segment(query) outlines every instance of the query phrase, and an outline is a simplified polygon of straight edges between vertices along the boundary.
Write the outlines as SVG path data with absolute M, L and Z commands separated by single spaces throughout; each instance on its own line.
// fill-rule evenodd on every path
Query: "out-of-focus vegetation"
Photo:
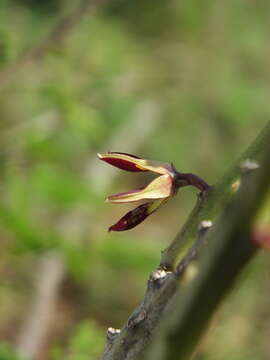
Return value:
M 40 274 L 38 262 L 52 250 L 60 256 L 65 266 L 65 274 L 57 291 L 57 300 L 49 325 L 49 335 L 39 352 L 38 359 L 96 360 L 103 348 L 107 326 L 121 327 L 142 297 L 149 272 L 158 264 L 161 250 L 170 242 L 185 220 L 196 199 L 194 189 L 183 189 L 177 197 L 144 223 L 130 232 L 107 234 L 107 228 L 127 211 L 128 206 L 103 205 L 105 195 L 85 179 L 85 168 L 97 151 L 118 150 L 129 152 L 129 147 L 123 148 L 123 139 L 119 136 L 119 148 L 107 149 L 108 141 L 132 121 L 139 106 L 150 100 L 162 114 L 153 131 L 135 151 L 143 157 L 173 162 L 180 171 L 194 172 L 213 184 L 249 143 L 270 117 L 269 26 L 270 3 L 264 0 L 206 1 L 108 1 L 94 10 L 90 9 L 70 28 L 64 29 L 61 42 L 51 42 L 40 56 L 31 55 L 63 17 L 74 12 L 80 3 L 74 0 L 57 1 L 1 0 L 0 5 L 0 193 L 0 250 L 0 359 L 20 359 L 15 353 L 24 324 L 30 316 Z M 257 257 L 216 316 L 211 330 L 196 359 L 225 360 L 270 359 L 268 336 L 270 330 L 269 279 L 268 256 L 264 254 Z M 119 176 L 113 178 L 107 192 L 111 193 L 139 186 L 148 180 L 143 176 L 119 171 Z M 67 240 L 61 219 L 74 211 L 87 221 L 83 234 L 78 239 L 76 234 Z M 269 225 L 269 205 L 262 216 Z M 127 130 L 127 137 L 133 137 Z

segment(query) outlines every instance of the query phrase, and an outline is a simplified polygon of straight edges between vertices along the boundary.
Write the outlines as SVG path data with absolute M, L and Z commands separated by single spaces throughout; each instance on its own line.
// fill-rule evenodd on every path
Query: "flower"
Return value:
M 116 223 L 109 228 L 109 231 L 122 231 L 131 229 L 139 224 L 155 211 L 171 197 L 175 195 L 180 187 L 190 185 L 198 187 L 202 191 L 209 189 L 209 185 L 195 175 L 179 173 L 172 164 L 162 162 L 158 161 L 146 160 L 130 154 L 119 152 L 109 152 L 105 154 L 98 154 L 99 159 L 119 168 L 131 172 L 142 172 L 151 171 L 160 175 L 146 186 L 142 188 L 112 195 L 107 197 L 106 201 L 114 203 L 125 203 L 134 202 L 142 200 L 146 200 L 148 201 L 130 211 L 125 215 Z

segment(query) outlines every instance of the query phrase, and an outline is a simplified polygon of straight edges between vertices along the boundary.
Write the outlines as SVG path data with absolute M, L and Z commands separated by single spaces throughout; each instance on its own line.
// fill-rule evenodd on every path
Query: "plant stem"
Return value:
M 177 172 L 176 179 L 176 186 L 180 186 L 178 187 L 185 186 L 194 186 L 203 192 L 208 190 L 212 187 L 210 185 L 206 183 L 203 179 L 198 176 L 191 173 L 183 173 Z
M 185 226 L 162 256 L 161 266 L 150 275 L 147 290 L 143 301 L 134 311 L 121 331 L 108 331 L 108 341 L 102 359 L 107 360 L 169 360 L 182 359 L 187 360 L 194 349 L 214 310 L 233 282 L 239 272 L 256 251 L 256 247 L 249 242 L 252 221 L 263 198 L 269 188 L 270 178 L 269 168 L 270 146 L 270 121 L 257 139 L 228 173 L 218 183 L 213 189 L 206 192 L 206 196 L 198 200 L 197 204 Z M 260 167 L 255 171 L 250 180 L 243 182 L 238 193 L 234 193 L 231 188 L 232 183 L 243 173 L 241 162 L 249 158 L 258 161 Z M 212 220 L 213 226 L 208 230 L 202 240 L 197 242 L 199 258 L 198 263 L 195 262 L 195 272 L 198 276 L 189 276 L 193 265 L 185 255 L 190 253 L 194 240 L 198 239 L 198 227 L 201 234 L 201 224 L 212 224 L 204 220 Z M 229 200 L 234 194 L 233 201 L 228 205 Z M 245 176 L 249 177 L 250 172 L 246 171 Z M 190 260 L 194 260 L 194 256 L 190 256 Z M 207 240 L 208 246 L 203 246 Z M 266 154 L 262 160 L 262 153 Z
M 242 161 L 248 159 L 257 160 L 261 153 L 270 143 L 270 122 L 268 122 L 257 138 L 241 156 L 232 167 L 210 190 L 206 192 L 205 196 L 198 198 L 197 203 L 188 219 L 183 227 L 169 246 L 163 251 L 161 259 L 160 266 L 162 268 L 173 270 L 178 262 L 185 256 L 192 243 L 196 240 L 198 225 L 204 220 L 209 220 L 214 221 L 232 196 L 233 194 L 232 185 L 241 175 L 241 165 Z

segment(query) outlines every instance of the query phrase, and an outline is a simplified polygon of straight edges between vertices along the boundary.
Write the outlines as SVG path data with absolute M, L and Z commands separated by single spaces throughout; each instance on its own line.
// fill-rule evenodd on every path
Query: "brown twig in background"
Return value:
M 17 342 L 16 351 L 29 360 L 36 360 L 44 346 L 49 334 L 51 326 L 50 320 L 56 311 L 59 294 L 60 289 L 66 274 L 66 268 L 64 260 L 60 254 L 55 252 L 49 252 L 42 255 L 38 262 L 36 273 L 33 298 L 29 307 L 29 311 L 22 325 L 17 338 Z M 149 101 L 138 105 L 133 117 L 122 126 L 104 145 L 104 149 L 110 149 L 119 148 L 119 138 L 121 138 L 121 150 L 126 151 L 127 148 L 135 151 L 146 142 L 147 138 L 151 136 L 158 126 L 160 119 L 160 110 L 158 105 L 153 101 Z M 80 241 L 87 234 L 88 237 L 91 232 L 91 222 L 83 209 L 75 207 L 72 211 L 63 214 L 57 225 L 58 229 L 63 239 L 68 242 Z M 89 159 L 85 166 L 84 173 L 84 178 L 87 184 L 98 191 L 105 192 L 117 175 L 118 173 L 117 169 L 110 167 L 104 167 L 97 159 L 96 154 Z

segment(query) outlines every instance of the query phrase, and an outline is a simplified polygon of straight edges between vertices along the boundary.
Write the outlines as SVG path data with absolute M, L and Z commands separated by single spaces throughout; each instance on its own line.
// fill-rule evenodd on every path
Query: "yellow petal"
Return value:
M 132 202 L 147 199 L 163 199 L 168 197 L 172 195 L 173 193 L 172 179 L 170 175 L 166 174 L 161 176 L 160 176 L 152 181 L 149 185 L 144 188 L 140 190 L 134 190 L 129 192 L 117 194 L 107 197 L 107 201 L 115 203 L 119 203 Z

